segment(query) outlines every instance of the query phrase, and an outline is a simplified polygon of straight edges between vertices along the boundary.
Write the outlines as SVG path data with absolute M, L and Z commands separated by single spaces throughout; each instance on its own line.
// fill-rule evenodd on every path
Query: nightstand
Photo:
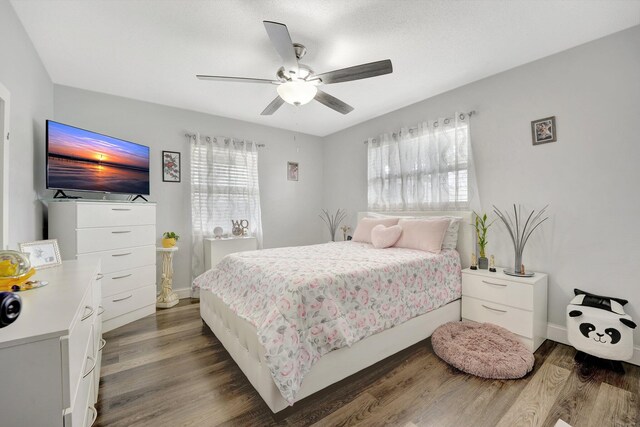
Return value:
M 219 239 L 213 238 L 204 238 L 205 270 L 208 270 L 216 266 L 223 257 L 229 254 L 239 252 L 257 250 L 257 239 L 254 237 L 235 237 L 231 238 L 223 238 Z
M 515 277 L 504 274 L 502 268 L 498 268 L 497 272 L 493 273 L 486 270 L 471 270 L 467 268 L 462 271 L 462 316 L 463 320 L 492 323 L 505 328 L 516 334 L 521 341 L 533 352 L 546 340 L 547 320 L 547 275 L 543 273 L 537 273 L 532 277 Z

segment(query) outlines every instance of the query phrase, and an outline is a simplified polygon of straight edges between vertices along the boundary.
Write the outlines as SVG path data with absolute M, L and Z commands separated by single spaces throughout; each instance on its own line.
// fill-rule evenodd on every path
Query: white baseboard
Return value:
M 182 288 L 180 289 L 173 289 L 173 291 L 177 294 L 179 299 L 190 298 L 191 296 L 191 289 L 189 288 Z M 157 290 L 156 295 L 158 295 L 161 293 Z
M 571 345 L 568 341 L 567 336 L 567 332 L 566 327 L 552 323 L 548 323 L 547 328 L 547 339 L 567 345 Z M 640 366 L 640 347 L 635 345 L 633 355 L 631 359 L 625 362 Z
M 189 288 L 184 288 L 180 289 L 174 289 L 174 291 L 178 296 L 181 299 L 185 298 L 189 298 L 191 295 L 191 289 Z

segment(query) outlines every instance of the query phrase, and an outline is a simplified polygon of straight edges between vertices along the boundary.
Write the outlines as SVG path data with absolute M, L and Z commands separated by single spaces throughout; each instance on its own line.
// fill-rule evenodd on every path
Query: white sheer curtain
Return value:
M 204 238 L 213 237 L 213 228 L 220 226 L 226 234 L 231 234 L 231 220 L 248 219 L 251 235 L 257 238 L 259 248 L 262 248 L 262 231 L 260 201 L 258 178 L 258 153 L 256 143 L 223 137 L 201 137 L 197 134 L 190 139 L 191 153 L 191 202 L 193 251 L 192 252 L 192 274 L 194 278 L 204 271 Z
M 368 206 L 370 210 L 378 211 L 425 210 L 469 210 L 473 173 L 471 165 L 469 115 L 457 112 L 453 117 L 420 123 L 417 128 L 408 129 L 404 128 L 394 134 L 384 134 L 368 140 Z

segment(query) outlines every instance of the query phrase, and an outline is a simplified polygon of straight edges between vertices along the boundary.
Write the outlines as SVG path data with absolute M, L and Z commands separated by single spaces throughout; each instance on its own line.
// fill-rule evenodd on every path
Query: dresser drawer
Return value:
M 156 298 L 156 284 L 132 290 L 126 291 L 118 294 L 103 298 L 102 304 L 105 310 L 104 315 L 104 321 L 112 319 L 121 315 L 149 305 L 154 305 Z
M 92 412 L 88 408 L 93 405 L 91 397 L 94 386 L 94 381 L 93 372 L 91 372 L 83 378 L 81 378 L 76 397 L 73 403 L 69 409 L 64 412 L 64 427 L 86 427 L 90 425 L 86 422 L 91 420 Z M 91 367 L 93 361 L 89 361 L 85 369 L 85 374 Z
M 102 267 L 101 272 L 106 274 L 138 267 L 151 265 L 155 266 L 156 258 L 156 249 L 154 245 L 148 245 L 139 247 L 111 250 L 77 255 L 77 259 L 83 262 L 90 259 L 101 260 Z
M 486 277 L 464 273 L 462 281 L 462 293 L 463 295 L 527 310 L 533 310 L 534 299 L 533 296 L 533 286 L 526 284 L 503 280 L 498 278 Z
M 155 285 L 156 281 L 156 269 L 154 265 L 144 266 L 132 269 L 124 270 L 113 273 L 105 274 L 102 280 L 102 295 L 106 297 L 150 285 Z
M 66 366 L 68 382 L 66 386 L 68 393 L 64 393 L 65 397 L 64 401 L 65 407 L 69 406 L 70 402 L 74 397 L 78 386 L 78 382 L 82 376 L 82 371 L 88 356 L 94 357 L 93 336 L 93 331 L 92 327 L 97 315 L 97 307 L 93 307 L 92 294 L 92 289 L 89 287 L 81 306 L 82 308 L 81 312 L 74 322 L 68 338 L 68 366 Z
M 156 210 L 154 205 L 132 204 L 87 204 L 79 203 L 77 207 L 77 228 L 105 227 L 116 226 L 147 225 L 154 225 L 156 220 Z
M 79 254 L 92 252 L 131 248 L 137 246 L 152 245 L 155 241 L 155 225 L 138 225 L 136 226 L 108 227 L 102 228 L 90 228 L 77 230 L 77 246 Z
M 529 338 L 533 338 L 533 313 L 531 312 L 471 297 L 465 296 L 462 299 L 462 318 L 482 323 L 492 323 L 505 328 L 516 334 Z

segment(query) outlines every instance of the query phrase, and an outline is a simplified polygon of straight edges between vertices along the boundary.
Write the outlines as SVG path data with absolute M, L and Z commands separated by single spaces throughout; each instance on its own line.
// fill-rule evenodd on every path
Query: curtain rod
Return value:
M 470 117 L 476 114 L 477 114 L 476 110 L 472 110 L 465 114 Z M 365 144 L 368 144 L 368 140 L 366 140 L 362 142 Z M 410 130 L 417 129 L 417 127 L 412 127 L 414 128 L 409 128 Z M 446 118 L 443 120 L 450 120 L 453 118 Z M 462 113 L 460 114 L 464 114 L 466 113 Z
M 259 148 L 266 147 L 266 145 L 264 144 L 254 143 L 256 142 L 251 141 L 255 146 Z M 194 137 L 195 137 L 196 134 L 193 134 L 185 133 L 185 136 L 189 138 L 190 139 Z M 211 142 L 211 137 L 207 136 L 204 136 L 205 139 L 209 142 Z M 232 139 L 234 138 L 229 138 Z

